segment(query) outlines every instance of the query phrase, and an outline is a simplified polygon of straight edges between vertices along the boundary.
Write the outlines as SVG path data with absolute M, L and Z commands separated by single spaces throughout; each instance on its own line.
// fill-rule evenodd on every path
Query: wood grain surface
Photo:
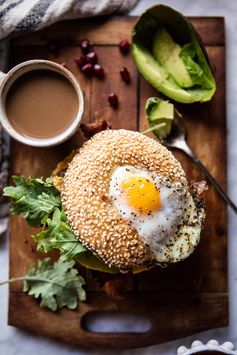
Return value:
M 207 208 L 207 216 L 201 241 L 195 252 L 187 260 L 164 269 L 156 268 L 144 273 L 134 276 L 134 289 L 126 294 L 126 299 L 115 301 L 108 297 L 93 280 L 89 270 L 81 269 L 81 273 L 87 278 L 88 302 L 82 303 L 77 311 L 62 310 L 56 313 L 40 308 L 37 302 L 23 293 L 21 282 L 10 285 L 9 302 L 9 324 L 65 341 L 83 346 L 114 348 L 125 348 L 139 347 L 172 340 L 208 329 L 228 325 L 227 251 L 227 217 L 226 206 L 211 185 L 204 195 Z M 137 72 L 130 55 L 124 56 L 120 54 L 117 45 L 121 39 L 129 37 L 136 18 L 101 18 L 60 23 L 37 33 L 28 35 L 12 41 L 10 58 L 12 66 L 27 59 L 40 58 L 48 59 L 60 63 L 65 61 L 68 68 L 80 82 L 84 92 L 86 108 L 83 121 L 88 122 L 102 117 L 111 121 L 114 128 L 124 128 L 143 131 L 147 125 L 144 115 L 144 103 L 147 98 L 159 94 L 145 82 Z M 191 147 L 224 188 L 226 188 L 226 124 L 225 101 L 225 31 L 223 18 L 191 18 L 192 22 L 200 34 L 206 46 L 215 73 L 217 84 L 217 91 L 213 100 L 209 103 L 187 105 L 177 104 L 178 109 L 185 117 L 188 128 L 188 139 Z M 78 131 L 71 140 L 57 147 L 42 149 L 29 147 L 12 140 L 11 149 L 11 169 L 13 174 L 40 176 L 48 176 L 59 160 L 69 153 L 73 147 L 80 146 L 83 142 L 82 134 Z M 151 319 L 152 329 L 144 334 L 122 333 L 93 333 L 86 330 L 82 324 L 83 317 L 92 310 L 109 311 L 120 311 L 144 314 Z M 35 231 L 31 228 L 27 227 L 21 217 L 10 217 L 10 277 L 23 275 L 28 268 L 40 255 L 30 237 Z M 106 70 L 106 80 L 88 79 L 83 76 L 74 61 L 74 57 L 80 53 L 79 40 L 86 37 L 92 40 L 100 62 Z M 174 154 L 180 159 L 190 181 L 204 178 L 193 163 L 180 152 Z M 116 92 L 119 98 L 119 109 L 114 111 L 107 103 L 107 96 L 111 91 Z M 132 81 L 130 85 L 125 84 L 120 80 L 119 71 L 125 65 L 131 73 Z M 56 54 L 52 54 L 47 46 L 48 41 L 53 39 L 61 42 L 63 48 Z

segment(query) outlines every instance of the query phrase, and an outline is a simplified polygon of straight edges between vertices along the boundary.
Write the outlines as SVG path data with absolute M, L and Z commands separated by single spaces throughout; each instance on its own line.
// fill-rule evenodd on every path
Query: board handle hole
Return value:
M 81 324 L 82 328 L 89 332 L 96 333 L 146 333 L 150 331 L 152 327 L 152 322 L 150 318 L 146 315 L 139 313 L 133 313 L 114 311 L 92 311 L 87 313 L 83 316 L 81 320 Z

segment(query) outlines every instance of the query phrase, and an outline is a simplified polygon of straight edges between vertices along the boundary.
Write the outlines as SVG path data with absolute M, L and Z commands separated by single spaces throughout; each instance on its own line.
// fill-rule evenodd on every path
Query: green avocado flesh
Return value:
M 161 29 L 156 32 L 153 39 L 153 46 L 152 50 L 154 58 L 162 65 L 172 77 L 179 86 L 184 88 L 188 88 L 194 86 L 193 82 L 185 65 L 180 55 L 182 48 L 179 44 L 175 43 L 169 34 L 165 29 Z
M 215 92 L 216 88 L 215 80 L 209 63 L 205 49 L 200 40 L 196 32 L 188 21 L 182 14 L 167 6 L 163 5 L 156 5 L 147 10 L 142 14 L 133 28 L 132 39 L 132 52 L 135 63 L 138 69 L 146 80 L 159 91 L 168 97 L 178 102 L 184 103 L 203 102 L 210 101 Z
M 142 132 L 144 133 L 148 133 L 149 131 L 153 131 L 158 137 L 161 140 L 165 138 L 170 134 L 174 117 L 174 105 L 168 101 L 166 101 L 156 97 L 153 97 L 148 99 L 145 105 L 146 116 L 149 122 L 150 126 L 149 130 Z
M 115 267 L 110 267 L 107 265 L 100 259 L 99 258 L 88 251 L 80 255 L 80 257 L 77 261 L 83 266 L 90 269 L 113 274 L 119 273 L 119 270 Z
M 167 96 L 173 98 L 178 102 L 189 103 L 196 101 L 201 101 L 203 94 L 201 90 L 196 90 L 195 95 L 195 101 L 194 98 L 194 94 L 189 93 L 187 90 L 180 88 L 170 76 L 168 72 L 159 64 L 148 50 L 141 44 L 133 44 L 133 52 L 137 66 L 143 75 L 145 79 L 161 92 Z
M 195 85 L 192 89 L 185 89 L 179 86 L 165 69 L 158 63 L 150 52 L 140 43 L 133 43 L 133 53 L 137 67 L 143 75 L 146 80 L 150 83 L 158 90 L 168 97 L 172 98 L 178 102 L 185 103 L 202 102 L 209 101 L 212 97 L 215 91 L 215 84 L 211 90 L 202 88 Z

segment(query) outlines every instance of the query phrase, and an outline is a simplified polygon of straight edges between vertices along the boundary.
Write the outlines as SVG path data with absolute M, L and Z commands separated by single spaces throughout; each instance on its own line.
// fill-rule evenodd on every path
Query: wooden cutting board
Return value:
M 40 308 L 37 302 L 23 293 L 21 283 L 10 284 L 9 303 L 9 324 L 68 342 L 91 347 L 124 348 L 140 347 L 168 341 L 208 329 L 228 325 L 227 251 L 227 206 L 211 186 L 205 194 L 207 216 L 200 243 L 193 255 L 183 262 L 164 269 L 156 268 L 134 277 L 134 290 L 128 293 L 126 299 L 115 301 L 108 297 L 93 280 L 89 271 L 81 270 L 87 280 L 87 303 L 81 303 L 77 311 L 62 310 L 56 313 Z M 27 59 L 44 58 L 60 63 L 65 61 L 68 67 L 80 82 L 85 94 L 85 112 L 83 121 L 88 122 L 102 117 L 111 121 L 113 128 L 123 128 L 142 131 L 147 126 L 144 116 L 144 103 L 147 98 L 158 93 L 141 78 L 137 72 L 130 55 L 126 56 L 121 55 L 117 46 L 120 40 L 129 37 L 136 18 L 126 18 L 105 18 L 65 22 L 53 26 L 45 30 L 13 40 L 10 55 L 10 67 Z M 190 145 L 199 157 L 224 188 L 226 188 L 226 124 L 225 101 L 225 41 L 224 18 L 190 18 L 203 39 L 215 72 L 217 84 L 217 91 L 213 100 L 207 104 L 177 105 L 187 122 Z M 82 135 L 78 131 L 71 140 L 57 147 L 46 149 L 31 148 L 14 141 L 11 144 L 11 168 L 13 174 L 40 176 L 48 176 L 59 160 L 69 153 L 72 148 L 82 144 Z M 153 324 L 151 330 L 143 334 L 125 333 L 91 333 L 83 327 L 83 316 L 94 310 L 132 313 L 148 316 Z M 10 217 L 10 277 L 24 275 L 30 264 L 40 256 L 30 238 L 34 231 L 26 225 L 21 217 Z M 74 61 L 74 57 L 80 53 L 79 40 L 85 37 L 93 41 L 100 62 L 106 70 L 106 80 L 84 78 Z M 174 152 L 182 163 L 190 181 L 194 179 L 204 179 L 191 161 L 179 152 Z M 107 104 L 107 97 L 110 92 L 116 92 L 120 100 L 119 110 L 114 110 Z M 119 71 L 124 65 L 131 73 L 132 81 L 130 85 L 125 84 L 120 80 Z M 51 39 L 58 40 L 63 45 L 58 54 L 52 54 L 46 44 Z

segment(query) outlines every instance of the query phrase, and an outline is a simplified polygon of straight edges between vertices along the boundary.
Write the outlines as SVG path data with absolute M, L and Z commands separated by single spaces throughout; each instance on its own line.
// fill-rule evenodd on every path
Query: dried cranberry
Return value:
M 124 82 L 128 84 L 128 82 L 129 84 L 131 80 L 129 71 L 128 70 L 126 67 L 123 67 L 120 71 L 121 78 L 122 78 Z
M 59 64 L 63 67 L 67 68 L 67 66 L 66 62 L 62 62 Z
M 116 94 L 114 93 L 110 93 L 108 97 L 108 100 L 111 106 L 116 109 L 118 106 L 118 98 Z
M 95 64 L 94 67 L 94 73 L 97 77 L 102 78 L 106 75 L 105 74 L 104 70 L 102 66 L 98 64 Z
M 93 65 L 90 63 L 88 63 L 84 65 L 81 69 L 84 74 L 88 75 L 92 75 L 93 73 Z
M 80 45 L 82 52 L 86 54 L 86 53 L 90 52 L 90 43 L 88 39 L 83 39 L 80 43 Z
M 79 66 L 81 68 L 87 63 L 86 58 L 83 56 L 78 56 L 74 58 L 75 61 Z
M 87 63 L 88 62 L 94 64 L 98 63 L 97 62 L 97 54 L 94 52 L 89 52 L 86 56 Z
M 128 39 L 126 39 L 122 40 L 119 44 L 119 48 L 122 54 L 126 54 L 124 55 L 128 54 L 130 48 L 130 44 Z

